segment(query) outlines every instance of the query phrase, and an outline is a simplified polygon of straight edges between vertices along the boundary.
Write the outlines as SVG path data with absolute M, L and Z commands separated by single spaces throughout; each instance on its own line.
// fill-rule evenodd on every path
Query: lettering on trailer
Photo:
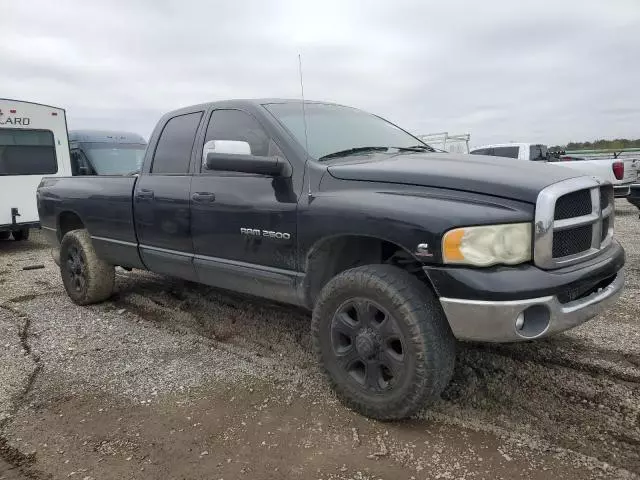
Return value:
M 288 240 L 291 238 L 290 234 L 285 232 L 277 232 L 273 231 L 256 229 L 248 228 L 239 228 L 242 235 L 257 237 L 264 237 L 277 239 Z
M 30 117 L 7 117 L 1 109 L 0 111 L 0 125 L 24 126 L 30 125 Z

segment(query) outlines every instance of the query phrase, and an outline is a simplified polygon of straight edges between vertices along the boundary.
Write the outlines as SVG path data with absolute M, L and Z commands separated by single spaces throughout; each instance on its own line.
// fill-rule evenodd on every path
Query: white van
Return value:
M 30 228 L 39 227 L 39 219 L 36 200 L 36 190 L 43 176 L 70 176 L 71 172 L 65 111 L 60 108 L 23 101 L 0 99 L 0 239 L 7 239 L 11 234 L 15 240 L 27 240 Z

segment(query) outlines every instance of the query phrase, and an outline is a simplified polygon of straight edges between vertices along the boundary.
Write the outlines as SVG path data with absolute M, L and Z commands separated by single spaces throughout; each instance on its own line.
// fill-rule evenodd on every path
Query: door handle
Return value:
M 154 197 L 154 192 L 153 190 L 145 189 L 140 189 L 136 194 L 136 198 L 137 198 L 141 200 L 152 200 Z
M 197 192 L 193 194 L 192 195 L 192 200 L 196 203 L 213 203 L 215 200 L 215 194 L 210 192 Z

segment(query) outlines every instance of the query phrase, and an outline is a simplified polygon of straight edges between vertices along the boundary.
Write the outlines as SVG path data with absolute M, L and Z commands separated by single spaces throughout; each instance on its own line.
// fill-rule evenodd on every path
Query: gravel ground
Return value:
M 37 233 L 29 242 L 0 242 L 0 412 L 0 478 L 288 478 L 358 479 L 435 478 L 636 478 L 640 470 L 640 332 L 634 301 L 639 287 L 640 232 L 637 211 L 626 202 L 617 201 L 616 235 L 627 251 L 627 287 L 615 309 L 574 330 L 543 341 L 509 345 L 459 344 L 456 374 L 440 401 L 405 423 L 372 422 L 343 408 L 328 388 L 311 356 L 307 312 L 146 273 L 117 271 L 117 293 L 109 302 L 89 307 L 77 307 L 66 297 L 49 251 Z M 24 271 L 22 267 L 40 264 L 45 268 Z

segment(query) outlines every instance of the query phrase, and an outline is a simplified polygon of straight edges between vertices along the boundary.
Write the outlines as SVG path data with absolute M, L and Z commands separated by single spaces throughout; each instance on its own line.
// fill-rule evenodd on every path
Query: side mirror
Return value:
M 251 155 L 250 143 L 244 141 L 224 140 L 213 140 L 205 143 L 203 150 L 203 163 L 206 163 L 206 160 L 208 153 L 213 152 L 223 154 L 232 154 Z
M 277 177 L 285 176 L 290 176 L 291 172 L 290 164 L 283 158 L 275 156 L 268 157 L 252 155 L 248 143 L 241 141 L 231 141 L 216 140 L 205 143 L 203 150 L 203 165 L 207 170 L 220 171 L 230 171 L 235 172 L 259 174 Z

